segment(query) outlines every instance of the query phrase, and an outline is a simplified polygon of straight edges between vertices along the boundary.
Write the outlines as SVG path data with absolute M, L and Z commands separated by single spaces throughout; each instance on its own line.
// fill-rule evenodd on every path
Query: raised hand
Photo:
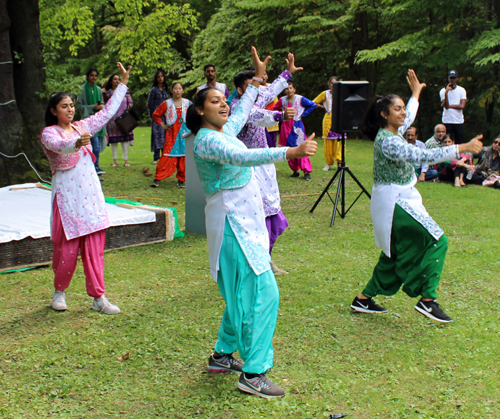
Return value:
M 258 55 L 256 48 L 252 46 L 251 53 L 252 51 L 252 56 L 253 64 L 255 68 L 255 77 L 259 78 L 263 78 L 265 72 L 269 61 L 271 58 L 271 56 L 267 56 L 264 60 L 265 61 L 261 61 Z
M 130 66 L 126 71 L 121 62 L 118 62 L 117 65 L 121 73 L 121 83 L 124 83 L 122 84 L 127 85 L 129 79 L 129 75 L 131 71 L 132 67 Z
M 295 72 L 303 70 L 303 67 L 296 67 L 295 64 L 295 58 L 293 53 L 288 53 L 288 58 L 286 59 L 287 65 L 287 71 L 291 73 L 292 74 L 296 73 Z
M 410 87 L 412 91 L 412 96 L 416 97 L 418 99 L 420 95 L 421 91 L 426 85 L 425 83 L 421 83 L 418 79 L 414 70 L 410 69 L 408 72 L 407 80 Z

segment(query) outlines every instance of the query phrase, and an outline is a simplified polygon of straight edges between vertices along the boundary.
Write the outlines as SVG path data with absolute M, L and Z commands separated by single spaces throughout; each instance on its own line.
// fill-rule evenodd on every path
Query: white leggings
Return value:
M 125 142 L 121 142 L 122 154 L 124 160 L 128 160 L 129 141 Z M 112 143 L 111 145 L 112 159 L 116 161 L 118 154 L 118 143 Z

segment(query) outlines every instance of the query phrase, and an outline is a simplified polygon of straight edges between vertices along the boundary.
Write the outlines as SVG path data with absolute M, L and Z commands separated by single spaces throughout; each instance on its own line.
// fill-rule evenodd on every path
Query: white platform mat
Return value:
M 50 236 L 51 191 L 37 187 L 33 182 L 24 184 L 0 188 L 0 243 L 23 239 L 27 237 L 38 238 Z M 106 204 L 107 211 L 111 226 L 148 223 L 156 221 L 156 216 L 154 212 L 140 209 L 129 209 L 110 204 Z

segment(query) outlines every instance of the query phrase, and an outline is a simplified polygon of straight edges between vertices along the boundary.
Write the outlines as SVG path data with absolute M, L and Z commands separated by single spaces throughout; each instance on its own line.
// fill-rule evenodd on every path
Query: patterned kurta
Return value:
M 210 268 L 213 279 L 217 281 L 217 273 L 219 269 L 219 255 L 224 235 L 224 226 L 227 219 L 249 264 L 257 276 L 270 269 L 269 240 L 265 222 L 265 214 L 257 180 L 254 175 L 253 166 L 286 160 L 286 148 L 249 150 L 236 136 L 246 123 L 259 89 L 250 84 L 223 129 L 224 133 L 204 128 L 200 129 L 195 139 L 194 152 L 197 169 L 204 191 L 207 196 L 206 217 L 207 238 L 209 247 Z
M 263 89 L 259 89 L 259 96 L 252 110 L 247 123 L 237 136 L 249 149 L 256 148 L 268 148 L 266 135 L 264 127 L 258 125 L 269 125 L 282 121 L 282 113 L 270 111 L 263 109 L 268 103 L 272 103 L 272 98 L 277 96 L 283 89 L 287 87 L 287 83 L 291 76 L 290 72 L 286 71 L 279 76 L 271 85 Z M 278 214 L 281 209 L 279 189 L 276 176 L 276 169 L 273 163 L 254 167 L 254 173 L 259 184 L 259 187 L 263 202 L 266 217 L 272 216 Z M 231 104 L 231 112 L 233 112 L 239 102 L 240 98 L 235 98 Z
M 458 146 L 455 145 L 431 150 L 418 148 L 408 143 L 402 136 L 414 121 L 418 108 L 418 101 L 412 97 L 407 104 L 407 115 L 404 125 L 399 128 L 399 136 L 385 129 L 380 129 L 375 139 L 374 146 L 374 185 L 372 190 L 371 211 L 376 246 L 381 247 L 385 255 L 390 257 L 391 234 L 394 210 L 396 204 L 416 220 L 437 240 L 443 235 L 443 231 L 427 212 L 422 202 L 422 198 L 415 186 L 417 179 L 415 175 L 414 163 L 432 164 L 458 157 Z
M 188 99 L 182 99 L 182 104 L 180 108 L 176 108 L 173 99 L 169 99 L 161 104 L 155 111 L 153 114 L 153 120 L 156 124 L 167 123 L 165 124 L 174 128 L 166 132 L 165 145 L 162 153 L 171 157 L 181 157 L 185 156 L 185 138 L 182 136 L 189 131 L 185 124 L 187 110 L 191 103 Z M 166 122 L 162 122 L 165 118 Z
M 163 86 L 163 90 L 160 90 L 157 86 L 153 86 L 149 93 L 148 98 L 148 111 L 151 119 L 154 112 L 162 103 L 168 99 L 168 92 L 166 86 Z M 151 132 L 151 151 L 153 152 L 159 149 L 163 149 L 165 137 L 165 130 L 158 124 L 152 121 Z M 165 123 L 165 120 L 162 121 Z
M 99 179 L 96 173 L 93 162 L 95 158 L 88 147 L 82 147 L 79 151 L 81 155 L 75 167 L 66 171 L 56 170 L 52 180 L 52 200 L 56 199 L 60 213 L 62 223 L 66 237 L 69 240 L 105 229 L 110 226 L 105 206 L 104 197 Z M 81 128 L 72 133 L 68 132 L 56 125 L 44 129 L 41 136 L 41 142 L 47 149 L 60 154 L 73 153 L 77 150 L 74 143 L 82 136 Z M 83 120 L 89 133 L 93 136 L 102 129 L 115 114 L 127 91 L 127 86 L 120 84 L 104 109 Z
M 288 96 L 281 97 L 274 106 L 274 110 L 285 110 L 289 107 L 293 107 L 295 110 L 295 114 L 294 119 L 285 121 L 282 124 L 280 133 L 279 144 L 283 146 L 284 145 L 295 147 L 299 145 L 306 140 L 305 126 L 302 121 L 302 119 L 313 111 L 318 106 L 314 102 L 300 95 L 295 95 L 292 103 L 288 103 Z
M 443 146 L 442 142 L 441 142 L 433 136 L 428 140 L 425 143 L 426 148 L 430 149 L 435 148 L 440 148 Z

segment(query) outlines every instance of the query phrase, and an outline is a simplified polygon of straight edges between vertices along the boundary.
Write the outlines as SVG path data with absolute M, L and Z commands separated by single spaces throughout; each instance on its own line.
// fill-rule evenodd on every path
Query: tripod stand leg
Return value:
M 371 199 L 371 195 L 370 194 L 364 187 L 351 171 L 349 168 L 344 169 L 348 172 L 353 179 L 367 196 Z
M 340 192 L 344 187 L 344 183 L 343 180 L 345 175 L 344 174 L 344 167 L 342 167 L 338 169 L 339 174 L 340 173 L 338 185 L 336 193 L 336 195 L 332 217 L 330 227 L 333 227 L 334 224 L 337 211 L 338 204 Z
M 322 192 L 320 196 L 315 203 L 310 211 L 310 213 L 314 213 L 313 212 L 324 196 L 328 191 L 332 184 L 334 182 L 340 171 L 338 168 L 336 172 L 326 187 Z

